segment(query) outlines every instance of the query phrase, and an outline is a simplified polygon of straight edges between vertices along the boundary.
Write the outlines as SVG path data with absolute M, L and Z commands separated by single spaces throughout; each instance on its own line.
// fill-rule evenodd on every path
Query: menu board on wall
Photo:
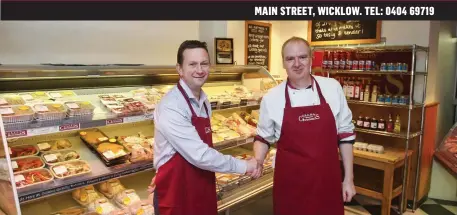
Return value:
M 265 67 L 269 72 L 270 68 L 270 61 L 271 52 L 270 54 L 271 46 L 271 24 L 269 23 L 258 22 L 250 21 L 246 21 L 245 26 L 245 65 L 256 65 Z
M 326 45 L 349 44 L 355 44 L 378 43 L 381 41 L 380 34 L 381 36 L 381 21 L 373 20 L 340 20 L 336 21 L 332 20 L 313 20 L 308 22 L 308 39 L 311 45 Z

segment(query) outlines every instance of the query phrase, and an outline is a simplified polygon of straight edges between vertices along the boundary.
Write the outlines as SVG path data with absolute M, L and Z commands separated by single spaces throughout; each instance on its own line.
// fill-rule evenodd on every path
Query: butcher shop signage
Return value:
M 304 114 L 300 116 L 299 115 L 299 120 L 300 122 L 311 121 L 320 119 L 320 118 L 319 114 L 314 113 L 310 113 L 308 114 Z

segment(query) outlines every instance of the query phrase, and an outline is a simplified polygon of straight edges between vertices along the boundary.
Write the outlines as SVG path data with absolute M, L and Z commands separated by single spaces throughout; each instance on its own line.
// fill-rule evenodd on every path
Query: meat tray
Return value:
M 32 144 L 25 144 L 21 145 L 18 145 L 9 147 L 11 158 L 16 158 L 28 156 L 37 156 L 40 151 L 36 145 Z
M 61 164 L 68 161 L 80 160 L 81 159 L 79 153 L 74 150 L 58 150 L 60 151 L 55 151 L 45 152 L 41 154 L 42 159 L 45 163 L 45 164 L 49 166 L 53 166 Z M 67 155 L 72 155 L 71 157 Z
M 16 123 L 29 122 L 33 120 L 34 118 L 34 111 L 30 106 L 24 105 L 16 105 L 12 106 L 1 106 L 0 109 L 0 115 L 2 115 L 3 122 L 6 123 L 12 123 L 12 124 Z
M 17 158 L 11 160 L 11 162 L 13 169 L 14 174 L 21 173 L 26 171 L 35 170 L 41 169 L 45 167 L 45 164 L 41 158 L 37 156 L 27 156 L 23 157 Z
M 80 160 L 73 160 L 75 161 L 71 161 L 63 162 L 57 165 L 50 167 L 51 171 L 55 178 L 62 179 L 72 178 L 75 177 L 91 173 L 91 168 L 88 162 Z M 67 173 L 70 175 L 63 175 Z
M 33 105 L 33 110 L 35 111 L 37 120 L 47 121 L 62 120 L 67 116 L 67 111 L 64 105 L 59 103 L 41 103 Z
M 14 177 L 16 184 L 17 189 L 24 189 L 22 188 L 37 186 L 43 184 L 48 183 L 53 181 L 54 177 L 48 169 L 42 169 L 34 170 L 30 170 L 22 172 L 23 173 L 14 174 Z

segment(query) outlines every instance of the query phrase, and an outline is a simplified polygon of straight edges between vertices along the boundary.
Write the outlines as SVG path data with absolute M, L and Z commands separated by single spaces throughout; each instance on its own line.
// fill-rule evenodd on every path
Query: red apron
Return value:
M 344 206 L 342 194 L 342 188 L 341 171 L 338 150 L 338 140 L 335 120 L 329 105 L 327 104 L 319 86 L 316 80 L 316 88 L 318 91 L 320 101 L 320 105 L 297 107 L 291 107 L 287 85 L 285 91 L 286 102 L 280 139 L 278 140 L 275 167 L 273 193 L 275 215 L 344 215 Z
M 201 169 L 193 165 L 184 159 L 179 153 L 176 153 L 169 161 L 159 168 L 155 181 L 156 185 L 155 191 L 157 196 L 159 211 L 159 215 L 217 215 L 217 198 L 215 173 Z M 186 100 L 192 112 L 192 124 L 196 129 L 200 137 L 209 147 L 213 147 L 210 120 L 206 104 L 204 104 L 208 118 L 198 117 L 195 113 L 191 105 L 189 98 L 178 82 L 178 88 Z

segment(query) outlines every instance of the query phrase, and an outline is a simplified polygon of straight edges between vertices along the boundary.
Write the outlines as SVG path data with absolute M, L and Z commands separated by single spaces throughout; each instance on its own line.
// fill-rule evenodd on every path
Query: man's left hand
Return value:
M 353 181 L 354 180 L 344 180 L 343 185 L 342 183 L 343 194 L 343 198 L 344 202 L 350 202 L 355 195 L 356 194 L 355 187 Z

